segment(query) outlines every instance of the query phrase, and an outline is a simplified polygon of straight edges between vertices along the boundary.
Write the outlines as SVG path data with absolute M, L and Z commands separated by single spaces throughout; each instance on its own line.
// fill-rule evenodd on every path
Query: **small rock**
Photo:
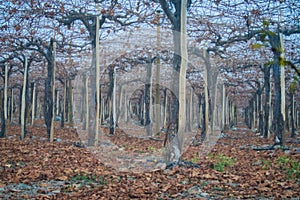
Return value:
M 294 153 L 300 153 L 300 148 L 294 148 Z
M 257 129 L 255 128 L 251 130 L 252 132 L 257 133 Z
M 58 138 L 56 138 L 55 141 L 60 142 L 62 142 L 62 139 Z
M 31 188 L 31 186 L 23 183 L 21 183 L 17 185 L 16 188 L 16 189 L 23 190 L 27 190 Z
M 167 165 L 165 164 L 167 163 L 159 163 L 154 167 L 162 170 L 165 170 Z
M 237 183 L 229 183 L 230 186 L 235 188 L 239 185 Z
M 236 131 L 238 129 L 236 127 L 232 126 L 231 129 L 232 131 Z
M 290 154 L 292 152 L 289 150 L 284 151 L 285 154 Z
M 55 116 L 54 121 L 61 121 L 61 116 Z
M 200 195 L 200 196 L 205 197 L 205 198 L 209 196 L 209 194 L 204 192 L 203 191 Z
M 190 188 L 187 190 L 187 191 L 189 195 L 193 195 L 202 193 L 202 191 L 199 186 L 194 186 Z

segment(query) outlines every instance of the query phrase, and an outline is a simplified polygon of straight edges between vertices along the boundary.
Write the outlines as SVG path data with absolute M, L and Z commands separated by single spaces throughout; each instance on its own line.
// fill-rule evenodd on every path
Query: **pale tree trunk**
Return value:
M 36 110 L 35 111 L 36 107 L 36 85 L 33 81 L 32 86 L 32 91 L 33 89 L 32 94 L 32 107 L 31 120 L 31 124 L 33 127 L 34 123 Z
M 264 115 L 264 138 L 269 138 L 269 134 L 270 118 L 270 107 L 271 101 L 270 78 L 270 69 L 272 69 L 268 66 L 264 66 L 264 74 L 265 90 L 265 94 Z
M 8 106 L 7 113 L 7 119 L 11 119 L 11 97 L 8 97 L 7 108 Z
M 13 122 L 14 116 L 14 102 L 15 104 L 14 99 L 14 89 L 11 89 L 11 106 L 10 113 L 11 111 L 10 118 L 10 122 Z
M 68 81 L 67 79 L 68 88 L 67 86 L 68 92 L 68 114 L 69 126 L 72 127 L 74 126 L 73 115 L 73 97 L 72 93 L 73 95 L 72 86 L 72 81 L 70 78 Z
M 163 110 L 164 108 L 163 113 L 163 128 L 166 128 L 167 126 L 167 113 L 168 103 L 167 88 L 165 88 L 164 91 L 164 105 Z
M 229 126 L 230 122 L 229 115 L 230 108 L 229 110 L 229 98 L 226 94 L 226 102 L 225 106 L 226 104 L 225 115 L 225 124 Z M 249 112 L 249 108 L 248 111 L 248 116 L 250 117 Z M 250 127 L 250 123 L 249 124 L 249 128 Z M 250 120 L 249 118 L 249 122 L 251 121 Z
M 4 86 L 4 116 L 5 122 L 6 124 L 8 114 L 7 109 L 7 101 L 8 97 L 7 93 L 8 89 L 8 63 L 5 63 L 5 71 Z
M 123 115 L 123 97 L 124 93 L 122 85 L 119 85 L 118 89 L 119 91 L 118 102 L 116 102 L 117 109 L 116 118 L 116 126 L 118 127 L 120 117 L 124 116 Z M 101 123 L 101 120 L 100 121 Z
M 189 132 L 190 130 L 191 132 L 190 122 L 191 118 L 190 120 L 190 111 L 191 113 L 190 106 L 190 99 L 186 99 L 186 120 L 185 131 Z M 188 98 L 187 96 L 186 98 Z
M 8 85 L 7 87 L 8 83 L 8 63 L 5 63 L 4 72 L 5 76 L 4 74 L 4 83 L 3 100 L 3 106 L 2 110 L 3 108 L 2 114 L 3 112 L 2 121 L 1 132 L 0 136 L 1 138 L 6 136 L 6 132 L 7 118 L 7 93 Z
M 300 124 L 300 114 L 299 110 L 297 110 L 296 115 L 296 120 L 297 124 L 296 122 L 296 127 L 299 128 Z
M 113 133 L 115 133 L 116 125 L 117 125 L 116 120 L 116 116 L 118 115 L 116 114 L 117 108 L 116 110 L 117 102 L 116 104 L 117 96 L 117 87 L 116 82 L 117 78 L 116 67 L 114 67 L 113 82 L 113 94 L 112 109 L 113 112 L 112 113 L 113 129 Z
M 125 93 L 124 96 L 124 121 L 127 125 L 128 119 L 128 105 L 129 107 L 128 102 L 128 96 L 126 90 L 123 92 Z
M 99 44 L 99 31 L 100 25 L 99 16 L 97 16 L 96 19 L 96 26 L 95 45 L 95 74 L 96 72 L 95 76 L 96 94 L 96 106 L 95 125 L 95 135 L 94 144 L 95 146 L 98 145 L 99 139 L 99 128 L 100 110 L 100 86 L 99 82 L 100 76 L 100 60 L 99 55 L 100 57 Z M 97 8 L 99 14 L 99 5 L 97 2 Z
M 154 133 L 156 134 L 160 132 L 161 118 L 161 114 L 160 116 L 161 111 L 160 104 L 160 56 L 159 54 L 157 55 L 156 70 L 156 75 L 155 94 L 155 105 L 154 103 L 155 109 L 155 128 Z M 161 13 L 157 12 L 158 17 L 157 34 L 157 50 L 158 52 L 159 53 L 161 44 L 160 37 L 161 37 L 160 30 L 160 14 Z M 152 98 L 151 95 L 150 98 Z M 152 67 L 151 68 L 152 70 Z
M 186 72 L 188 60 L 187 47 L 186 33 L 187 33 L 186 27 L 187 19 L 187 0 L 182 0 L 181 3 L 181 32 L 180 30 L 181 36 L 181 45 L 180 43 L 181 51 L 181 63 L 179 77 L 179 99 L 178 126 L 178 133 L 179 143 L 180 157 L 177 159 L 180 159 L 183 148 L 184 135 L 186 123 Z
M 56 116 L 59 116 L 60 110 L 60 105 L 59 107 L 60 103 L 59 105 L 60 99 L 60 94 L 59 90 L 55 90 L 57 91 L 56 94 Z
M 1 91 L 0 89 L 1 104 L 1 108 L 0 106 L 1 112 L 1 127 L 0 138 L 4 138 L 6 135 L 6 126 L 5 122 L 4 109 L 4 91 Z
M 207 72 L 207 68 L 205 68 L 204 71 L 204 104 L 203 113 L 204 113 L 203 120 L 204 120 L 203 123 L 202 131 L 201 135 L 203 141 L 204 140 L 209 136 L 209 104 L 208 87 Z
M 191 132 L 193 125 L 193 115 L 194 111 L 193 106 L 193 90 L 191 86 L 190 91 L 190 96 L 189 113 L 188 112 L 189 116 L 189 121 L 190 119 L 189 123 L 190 121 L 189 126 Z
M 286 131 L 288 132 L 290 129 L 290 123 L 289 114 L 288 109 L 289 111 L 289 105 L 285 105 L 285 119 L 284 123 L 285 127 L 284 125 Z
M 294 121 L 295 115 L 295 109 L 294 98 L 294 94 L 292 91 L 290 94 L 290 110 L 291 126 L 292 130 L 291 131 L 291 137 L 295 137 L 296 136 L 295 119 Z
M 198 94 L 197 97 L 198 101 L 197 108 L 197 128 L 199 129 L 202 125 L 202 106 L 201 108 L 202 104 L 201 106 L 202 102 L 201 104 L 202 95 L 200 94 Z
M 52 92 L 51 90 L 52 96 L 52 110 L 51 123 L 50 138 L 50 142 L 53 142 L 54 138 L 54 130 L 55 126 L 54 122 L 55 112 L 54 102 L 55 96 L 55 82 L 56 66 L 56 43 L 54 40 L 53 45 L 53 63 L 52 80 Z
M 257 109 L 257 103 L 256 94 L 253 98 L 253 110 L 252 108 L 253 116 L 253 123 L 251 128 L 253 129 L 257 128 L 257 122 L 256 124 L 257 120 L 257 111 L 256 113 Z
M 28 73 L 28 64 L 26 56 L 25 55 L 24 64 L 24 78 L 23 82 L 22 97 L 21 102 L 22 100 L 21 109 L 21 139 L 23 140 L 25 138 L 26 134 L 26 105 L 27 107 L 26 102 L 27 85 L 28 77 L 27 79 Z
M 66 121 L 67 117 L 67 80 L 65 80 L 64 83 L 64 92 L 63 105 L 63 109 L 62 120 L 62 124 Z M 62 127 L 65 126 L 63 125 L 62 125 Z
M 6 133 L 6 129 L 7 115 L 7 96 L 8 74 L 8 63 L 5 63 L 5 69 L 4 86 L 3 97 L 1 99 L 2 103 L 1 122 L 1 131 L 0 136 L 1 138 L 5 137 Z
M 222 109 L 221 124 L 221 129 L 225 130 L 224 129 L 225 127 L 225 115 L 226 109 L 225 111 L 226 97 L 226 89 L 224 83 L 222 86 Z
M 36 112 L 36 116 L 39 120 L 41 118 L 42 114 L 42 108 L 40 100 L 38 97 L 39 97 L 38 94 L 40 93 L 36 92 L 36 110 L 35 108 Z
M 83 111 L 84 119 L 83 126 L 83 130 L 87 130 L 89 126 L 89 100 L 88 85 L 89 85 L 88 83 L 89 79 L 87 75 L 84 75 L 84 105 L 83 109 L 84 113 Z
M 279 51 L 280 51 L 279 59 L 280 71 L 280 81 L 281 99 L 281 112 L 283 119 L 283 131 L 287 128 L 286 125 L 286 105 L 285 96 L 286 98 L 285 89 L 285 68 L 283 64 L 280 62 L 283 61 L 285 59 L 284 50 L 283 34 L 281 33 L 279 33 L 280 47 Z M 284 140 L 284 138 L 282 139 Z M 282 142 L 284 143 L 284 141 Z

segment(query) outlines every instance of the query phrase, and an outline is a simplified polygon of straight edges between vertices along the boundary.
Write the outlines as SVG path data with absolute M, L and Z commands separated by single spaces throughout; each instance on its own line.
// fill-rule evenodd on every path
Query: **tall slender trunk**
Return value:
M 152 134 L 151 131 L 151 127 L 150 110 L 150 100 L 151 98 L 150 93 L 151 85 L 152 67 L 152 63 L 148 63 L 146 66 L 146 75 L 145 92 L 144 102 L 145 106 L 145 126 L 148 137 L 149 136 Z M 156 109 L 156 113 L 155 116 L 160 115 Z M 157 124 L 160 124 L 160 121 L 156 121 Z M 156 130 L 155 134 L 159 132 L 159 130 Z M 156 120 L 158 120 L 157 117 Z M 160 99 L 160 94 L 159 97 Z
M 264 66 L 264 74 L 265 90 L 265 94 L 264 115 L 264 138 L 268 138 L 269 136 L 269 128 L 270 108 L 271 99 L 270 92 L 270 72 L 271 68 L 268 66 Z
M 73 96 L 72 85 L 72 81 L 70 78 L 67 82 L 68 84 L 68 88 L 67 86 L 68 92 L 68 116 L 69 124 L 72 128 L 74 126 L 73 115 Z
M 155 105 L 154 103 L 155 111 L 155 128 L 154 133 L 156 134 L 160 132 L 161 120 L 161 107 L 160 100 L 161 102 L 160 91 L 160 56 L 158 52 L 156 66 L 156 73 L 155 78 L 156 76 L 155 91 Z M 157 34 L 157 51 L 159 52 L 160 50 L 161 43 L 160 28 L 160 13 L 157 13 L 158 17 Z M 147 122 L 147 119 L 146 120 Z
M 27 89 L 28 75 L 28 64 L 27 59 L 25 56 L 24 63 L 24 77 L 23 84 L 22 97 L 21 102 L 22 100 L 21 111 L 21 139 L 23 140 L 25 138 L 26 134 L 26 110 L 27 104 L 26 97 Z
M 55 70 L 54 71 L 55 65 L 55 51 L 54 51 L 56 44 L 55 46 L 55 41 L 51 38 L 47 58 L 48 63 L 47 66 L 47 77 L 45 83 L 45 87 L 44 112 L 44 116 L 46 127 L 48 137 L 50 142 L 53 142 L 53 109 L 53 98 L 54 80 L 55 80 L 53 76 L 54 76 Z
M 4 138 L 6 135 L 6 126 L 5 121 L 4 106 L 4 92 L 0 90 L 1 106 L 1 127 L 0 138 Z
M 295 111 L 294 98 L 294 94 L 292 91 L 290 94 L 290 110 L 291 126 L 292 130 L 291 131 L 291 137 L 295 137 L 296 136 L 295 119 L 294 121 Z
M 274 113 L 274 132 L 275 130 L 274 140 L 275 144 L 282 145 L 284 145 L 284 139 L 283 135 L 284 125 L 284 117 L 282 113 L 282 89 L 283 91 L 282 84 L 282 80 L 281 75 L 282 77 L 282 73 L 281 71 L 285 69 L 279 64 L 283 61 L 281 57 L 281 53 L 282 49 L 280 41 L 280 38 L 278 34 L 274 35 L 269 35 L 273 53 L 274 55 L 274 61 L 273 68 L 275 96 Z
M 109 90 L 108 95 L 110 106 L 110 119 L 109 117 L 110 123 L 110 130 L 109 128 L 110 132 L 109 132 L 112 136 L 114 133 L 114 123 L 113 102 L 113 96 L 114 86 L 115 88 L 114 83 L 115 83 L 114 80 L 114 66 L 110 66 L 112 67 L 109 67 Z

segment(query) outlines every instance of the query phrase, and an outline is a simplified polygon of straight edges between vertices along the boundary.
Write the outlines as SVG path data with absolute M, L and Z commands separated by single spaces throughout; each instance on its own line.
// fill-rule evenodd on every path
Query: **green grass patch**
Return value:
M 213 158 L 215 162 L 214 165 L 213 164 L 215 170 L 222 172 L 224 172 L 226 167 L 230 167 L 233 166 L 234 163 L 236 163 L 236 159 L 234 158 L 228 157 L 221 154 L 216 155 L 214 158 Z
M 287 178 L 291 180 L 294 180 L 299 181 L 300 177 L 300 163 L 298 161 L 294 160 L 287 156 L 280 156 L 276 161 L 277 166 L 281 169 L 285 170 L 287 174 Z

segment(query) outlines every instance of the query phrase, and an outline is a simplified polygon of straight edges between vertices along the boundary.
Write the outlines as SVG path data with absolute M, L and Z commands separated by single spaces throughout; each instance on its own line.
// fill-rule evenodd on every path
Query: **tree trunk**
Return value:
M 1 104 L 1 127 L 0 138 L 4 138 L 6 135 L 6 125 L 5 121 L 4 106 L 4 91 L 1 91 L 0 89 Z
M 271 101 L 270 90 L 270 72 L 271 68 L 268 66 L 264 66 L 264 73 L 265 91 L 265 95 L 264 116 L 264 138 L 268 138 L 269 136 L 269 129 L 270 123 L 269 125 L 270 113 L 270 105 Z
M 100 110 L 101 103 L 100 100 L 100 82 L 99 84 L 100 76 L 100 60 L 99 55 L 100 57 L 99 42 L 99 31 L 100 25 L 99 16 L 97 16 L 96 19 L 96 25 L 95 44 L 95 83 L 96 91 L 95 95 L 96 105 L 95 110 L 96 108 L 95 119 L 95 135 L 94 144 L 95 146 L 98 145 L 99 135 L 99 128 Z M 99 5 L 97 2 L 97 8 L 99 14 Z
M 72 92 L 73 94 L 72 89 L 72 81 L 70 78 L 68 81 L 67 79 L 67 84 L 68 84 L 67 88 L 68 92 L 68 114 L 69 126 L 72 127 L 74 126 L 73 115 L 73 100 L 72 96 L 73 98 Z
M 21 109 L 21 140 L 23 140 L 25 138 L 26 134 L 26 108 L 27 104 L 26 97 L 27 89 L 28 75 L 28 64 L 27 59 L 25 56 L 24 63 L 24 77 L 23 82 L 22 97 L 21 102 L 22 100 Z
M 155 128 L 154 133 L 156 134 L 160 132 L 161 120 L 161 108 L 160 99 L 161 101 L 160 92 L 160 55 L 157 55 L 156 69 L 156 73 L 155 78 L 156 76 L 155 93 L 155 105 L 154 103 L 155 111 Z M 160 34 L 160 14 L 161 13 L 157 12 L 158 17 L 157 30 L 157 50 L 159 53 L 161 44 L 160 37 L 161 37 Z M 150 98 L 152 98 L 151 95 Z M 146 120 L 147 122 L 147 119 Z
M 151 127 L 150 110 L 150 101 L 151 97 L 150 95 L 152 70 L 152 63 L 148 63 L 146 66 L 146 75 L 145 92 L 144 102 L 145 108 L 145 125 L 146 131 L 148 136 L 152 135 Z M 157 113 L 157 109 L 156 112 L 155 116 L 159 115 L 161 114 Z M 155 122 L 159 124 L 159 121 L 157 121 Z M 155 134 L 157 133 L 159 132 L 155 132 Z M 158 120 L 157 117 L 156 120 Z M 159 97 L 160 99 L 160 94 Z M 158 131 L 160 130 L 155 130 Z M 156 127 L 157 129 L 157 126 Z
M 257 98 L 258 114 L 258 130 L 261 135 L 263 135 L 263 117 L 262 102 L 262 89 L 260 87 L 260 83 L 258 87 L 259 87 L 259 88 L 257 92 Z
M 109 111 L 110 115 L 110 130 L 109 128 L 110 132 L 109 132 L 112 136 L 114 133 L 114 123 L 113 102 L 113 96 L 114 86 L 115 88 L 114 83 L 115 83 L 114 80 L 114 67 L 112 66 L 110 67 L 109 68 L 109 88 L 108 95 L 110 107 L 110 113 Z
M 272 48 L 272 49 L 274 56 L 273 72 L 274 76 L 275 101 L 274 110 L 274 132 L 275 130 L 274 140 L 275 144 L 282 145 L 280 146 L 284 145 L 284 139 L 283 135 L 284 125 L 284 117 L 282 113 L 282 94 L 282 81 L 281 77 L 282 73 L 280 72 L 285 69 L 280 64 L 281 61 L 282 63 L 281 52 L 283 48 L 282 49 L 280 42 L 280 38 L 278 34 L 274 35 L 270 35 L 270 41 Z
M 290 110 L 291 126 L 292 130 L 291 131 L 291 137 L 295 137 L 296 135 L 295 122 L 294 118 L 295 114 L 294 101 L 294 94 L 292 91 L 290 94 Z
M 202 122 L 202 107 L 201 109 L 202 104 L 201 106 L 202 102 L 201 104 L 202 95 L 200 94 L 197 95 L 198 99 L 198 104 L 197 109 L 198 107 L 197 114 L 197 127 L 199 128 L 203 125 L 201 124 Z
M 210 125 L 211 129 L 211 133 L 214 133 L 215 121 L 216 106 L 217 88 L 217 79 L 219 72 L 217 68 L 212 66 L 210 61 L 210 57 L 209 54 L 206 49 L 204 49 L 203 54 L 207 76 L 207 84 L 209 97 L 211 105 L 210 120 L 211 121 Z
M 207 70 L 205 67 L 204 76 L 204 101 L 203 114 L 204 112 L 203 119 L 204 120 L 203 122 L 202 135 L 201 133 L 202 140 L 204 140 L 208 137 L 209 133 L 209 100 L 208 87 Z
M 5 63 L 5 70 L 4 85 L 4 104 L 3 102 L 4 106 L 4 115 L 5 123 L 7 122 L 7 118 L 8 114 L 7 109 L 8 108 L 7 105 L 7 101 L 8 97 L 7 93 L 8 89 L 8 63 Z
M 55 45 L 56 47 L 55 42 L 52 38 L 50 41 L 50 45 L 48 53 L 47 75 L 47 77 L 45 82 L 44 109 L 44 116 L 47 132 L 48 137 L 50 142 L 53 142 L 53 98 L 54 80 L 55 80 L 53 76 L 55 72 L 54 67 L 55 69 Z
M 168 102 L 167 92 L 167 88 L 166 87 L 163 91 L 164 98 L 164 102 L 163 105 L 164 103 L 163 110 L 163 128 L 166 129 L 167 127 L 167 110 L 168 106 L 167 102 Z
M 33 81 L 33 83 L 31 83 L 32 93 L 32 107 L 31 120 L 31 124 L 33 127 L 36 113 L 36 85 Z
M 14 98 L 14 90 L 12 87 L 11 92 L 11 102 L 10 117 L 10 122 L 13 122 L 14 116 L 14 103 L 15 105 Z

